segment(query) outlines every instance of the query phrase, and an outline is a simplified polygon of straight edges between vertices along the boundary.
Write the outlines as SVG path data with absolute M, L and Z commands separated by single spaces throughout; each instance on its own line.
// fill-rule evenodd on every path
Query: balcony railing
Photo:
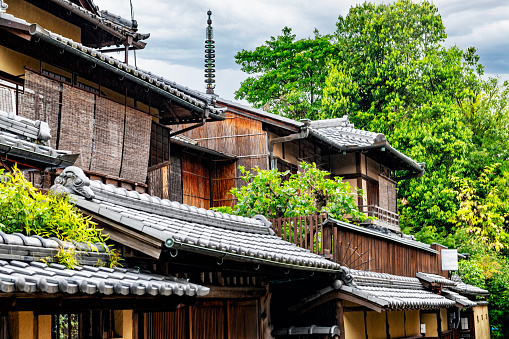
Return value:
M 399 230 L 399 214 L 395 213 L 379 207 L 375 205 L 359 205 L 358 207 L 359 211 L 369 216 L 378 218 L 370 223 L 376 224 L 390 228 L 392 230 Z

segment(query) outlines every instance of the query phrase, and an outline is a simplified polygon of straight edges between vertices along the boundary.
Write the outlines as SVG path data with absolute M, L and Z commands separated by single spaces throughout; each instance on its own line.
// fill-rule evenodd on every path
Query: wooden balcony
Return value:
M 441 270 L 441 249 L 446 248 L 438 244 L 428 245 L 412 240 L 407 236 L 398 235 L 394 233 L 390 234 L 379 229 L 328 219 L 326 213 L 320 215 L 286 218 L 271 219 L 272 227 L 275 233 L 283 239 L 349 268 L 353 269 L 373 271 L 411 277 L 415 277 L 417 272 L 424 272 L 447 276 L 447 272 Z M 398 215 L 379 208 L 372 208 L 370 212 L 373 217 L 376 213 L 394 226 L 398 220 Z
M 365 214 L 370 217 L 375 217 L 376 219 L 368 223 L 378 225 L 382 227 L 386 227 L 393 231 L 400 231 L 399 220 L 399 214 L 395 213 L 379 207 L 375 205 L 359 205 L 358 207 L 359 211 Z M 366 222 L 359 222 L 362 224 L 366 224 Z

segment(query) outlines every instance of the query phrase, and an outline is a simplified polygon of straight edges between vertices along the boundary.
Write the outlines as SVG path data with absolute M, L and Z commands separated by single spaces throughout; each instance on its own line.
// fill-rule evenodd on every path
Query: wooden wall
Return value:
M 142 333 L 144 339 L 172 339 L 182 338 L 205 339 L 239 338 L 248 339 L 254 339 L 261 338 L 260 333 L 260 321 L 258 300 L 243 300 L 241 301 L 230 300 L 226 301 L 197 301 L 196 306 L 188 306 L 182 307 L 172 312 L 159 312 L 139 314 L 138 317 L 142 317 L 142 322 L 138 322 L 138 326 L 134 330 L 134 338 L 142 339 Z
M 152 118 L 147 114 L 140 111 L 112 101 L 90 92 L 84 91 L 63 82 L 56 81 L 30 71 L 26 71 L 25 80 L 25 93 L 20 95 L 19 115 L 34 120 L 46 121 L 51 129 L 52 138 L 49 144 L 55 148 L 80 153 L 76 165 L 87 171 L 93 172 L 101 175 L 114 177 L 137 183 L 145 183 L 149 158 L 150 135 Z
M 238 156 L 237 166 L 242 166 L 248 169 L 258 167 L 262 169 L 267 169 L 268 165 L 268 144 L 267 133 L 263 129 L 262 122 L 237 114 L 228 112 L 226 120 L 218 122 L 210 122 L 201 127 L 192 130 L 185 133 L 185 135 L 197 141 L 199 146 Z M 235 175 L 230 172 L 223 175 L 216 175 L 216 183 L 221 187 L 240 187 L 245 183 L 240 179 L 241 173 L 237 168 Z M 221 196 L 217 196 L 217 201 L 223 201 L 228 202 L 230 198 L 225 193 L 226 189 L 221 189 Z M 187 127 L 189 125 L 182 125 L 175 128 L 179 129 Z M 235 184 L 227 183 L 232 180 Z
M 333 261 L 345 264 L 349 267 L 361 270 L 371 270 L 378 272 L 410 277 L 415 277 L 417 272 L 433 273 L 447 277 L 449 272 L 441 270 L 441 259 L 440 254 L 433 253 L 428 251 L 376 236 L 338 227 L 333 230 L 333 237 L 338 240 L 333 242 L 335 246 L 333 250 Z M 431 247 L 439 251 L 444 247 L 435 244 Z

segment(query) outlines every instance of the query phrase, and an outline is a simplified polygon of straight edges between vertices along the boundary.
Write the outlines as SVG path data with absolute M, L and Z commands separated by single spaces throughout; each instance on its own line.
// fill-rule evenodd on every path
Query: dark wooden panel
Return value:
M 211 204 L 210 184 L 211 180 L 210 173 L 210 169 L 211 165 L 209 159 L 185 152 L 183 152 L 182 163 L 183 203 L 201 208 L 209 209 Z
M 229 338 L 235 338 L 254 339 L 259 338 L 259 321 L 260 317 L 258 313 L 258 304 L 257 300 L 253 300 L 249 301 L 238 301 L 236 302 L 228 301 L 228 330 Z
M 186 323 L 186 308 L 181 308 L 171 312 L 161 312 L 145 313 L 146 321 L 146 339 L 182 339 L 187 338 Z
M 224 338 L 225 330 L 225 322 L 223 302 L 205 302 L 200 305 L 191 308 L 191 334 L 193 339 L 220 339 Z

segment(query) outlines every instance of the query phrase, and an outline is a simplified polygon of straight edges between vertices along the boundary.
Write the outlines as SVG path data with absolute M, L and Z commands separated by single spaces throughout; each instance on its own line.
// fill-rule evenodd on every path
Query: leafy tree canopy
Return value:
M 231 193 L 237 200 L 235 207 L 218 207 L 216 210 L 233 214 L 251 217 L 258 214 L 271 218 L 303 216 L 318 214 L 326 211 L 330 217 L 345 221 L 347 215 L 357 219 L 363 220 L 367 217 L 358 211 L 355 203 L 357 194 L 362 195 L 362 191 L 357 189 L 353 194 L 350 185 L 339 178 L 328 179 L 329 173 L 316 168 L 316 164 L 309 164 L 302 161 L 301 165 L 302 171 L 291 175 L 289 171 L 281 172 L 275 170 L 265 170 L 255 169 L 256 175 L 242 167 L 238 167 L 243 174 L 242 178 L 247 184 L 240 188 L 232 188 Z M 289 179 L 285 180 L 288 175 Z
M 246 99 L 256 107 L 277 114 L 294 118 L 316 118 L 321 105 L 321 97 L 322 89 L 328 69 L 327 60 L 335 51 L 331 35 L 322 36 L 316 29 L 313 38 L 309 38 L 297 40 L 291 29 L 286 26 L 282 31 L 282 36 L 272 37 L 261 46 L 252 51 L 243 50 L 235 56 L 236 61 L 244 72 L 251 75 L 241 85 L 235 94 L 236 99 Z

